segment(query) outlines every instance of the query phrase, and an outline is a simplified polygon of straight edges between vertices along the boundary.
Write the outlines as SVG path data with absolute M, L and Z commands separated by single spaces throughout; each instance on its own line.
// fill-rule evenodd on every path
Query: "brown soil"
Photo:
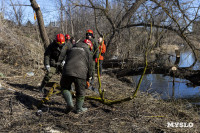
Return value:
M 66 114 L 65 111 L 66 104 L 61 95 L 52 96 L 50 101 L 41 108 L 42 112 L 41 114 L 37 114 L 38 109 L 34 107 L 41 98 L 42 94 L 38 91 L 37 87 L 44 75 L 44 71 L 40 69 L 25 68 L 17 68 L 0 62 L 0 72 L 5 76 L 0 78 L 0 82 L 3 88 L 4 89 L 0 89 L 1 96 L 0 97 L 0 132 L 51 132 L 68 132 L 72 133 L 83 132 L 99 133 L 106 132 L 114 133 L 143 132 L 200 132 L 200 118 L 198 113 L 198 109 L 194 110 L 193 106 L 187 109 L 183 101 L 168 102 L 153 98 L 153 96 L 142 93 L 138 93 L 138 96 L 134 99 L 130 101 L 110 106 L 104 105 L 98 101 L 86 100 L 84 104 L 89 110 L 86 112 L 78 115 L 73 112 Z M 131 95 L 134 89 L 127 83 L 121 81 L 110 75 L 105 74 L 101 77 L 102 81 L 102 87 L 106 89 L 105 97 L 109 99 L 119 99 Z M 194 127 L 190 128 L 167 128 L 167 122 L 190 122 L 194 123 Z M 97 94 L 87 89 L 87 95 L 93 96 Z M 26 76 L 26 72 L 34 72 L 35 75 L 31 77 Z M 52 81 L 56 81 L 59 82 L 60 77 L 58 75 L 53 77 Z

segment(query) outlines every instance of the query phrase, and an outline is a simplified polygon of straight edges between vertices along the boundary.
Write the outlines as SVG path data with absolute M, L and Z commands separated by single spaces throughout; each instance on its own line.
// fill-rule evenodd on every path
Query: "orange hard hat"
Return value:
M 56 42 L 59 44 L 61 44 L 65 43 L 65 38 L 63 34 L 57 34 L 56 38 Z
M 93 49 L 93 45 L 91 41 L 89 39 L 85 39 L 83 42 L 87 44 L 90 48 L 91 51 Z
M 68 34 L 65 35 L 66 40 L 69 40 L 70 39 L 70 35 Z
M 93 31 L 90 29 L 86 31 L 86 33 L 90 33 L 93 34 Z

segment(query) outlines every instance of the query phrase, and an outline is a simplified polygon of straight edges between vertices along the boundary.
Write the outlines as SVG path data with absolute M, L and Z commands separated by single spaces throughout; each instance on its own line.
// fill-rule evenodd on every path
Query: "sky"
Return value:
M 48 22 L 56 21 L 58 20 L 59 14 L 58 5 L 57 1 L 59 0 L 36 0 L 39 5 L 40 5 L 44 20 L 45 25 L 47 25 L 50 23 Z M 0 11 L 5 11 L 4 18 L 7 19 L 13 19 L 14 14 L 13 9 L 10 3 L 10 0 L 0 0 Z M 34 20 L 34 14 L 33 10 L 31 6 L 23 6 L 24 12 L 23 24 L 27 24 L 26 23 L 29 19 L 32 23 L 36 22 Z M 11 1 L 15 4 L 18 4 L 18 1 L 21 4 L 26 5 L 30 5 L 30 0 L 13 0 Z M 200 4 L 200 0 L 194 0 L 194 6 L 198 6 Z M 186 2 L 191 1 L 193 0 L 179 0 L 182 2 Z M 81 1 L 85 2 L 88 0 L 83 0 Z M 19 8 L 19 6 L 16 6 L 16 8 Z M 64 2 L 66 1 L 64 0 L 63 0 Z M 193 14 L 192 12 L 191 14 Z M 192 18 L 192 15 L 191 16 Z
M 51 21 L 55 21 L 57 20 L 59 15 L 58 14 L 58 10 L 57 5 L 58 3 L 54 2 L 57 0 L 36 0 L 39 5 L 40 5 L 44 20 L 45 25 L 46 25 Z M 4 17 L 6 19 L 12 19 L 12 18 L 14 14 L 13 9 L 10 3 L 10 0 L 0 0 L 1 1 L 0 4 L 1 11 L 2 11 L 4 7 L 5 12 Z M 23 6 L 24 14 L 24 18 L 22 23 L 25 24 L 29 19 L 33 24 L 34 22 L 34 12 L 31 6 Z M 30 1 L 29 0 L 13 0 L 11 1 L 15 4 L 18 4 L 18 1 L 19 1 L 20 4 L 26 5 L 30 5 Z M 19 8 L 19 6 L 16 6 L 16 8 Z

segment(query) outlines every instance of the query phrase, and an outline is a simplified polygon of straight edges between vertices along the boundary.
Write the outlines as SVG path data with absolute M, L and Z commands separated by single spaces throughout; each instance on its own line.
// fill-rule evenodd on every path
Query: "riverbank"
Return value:
M 200 117 L 198 108 L 186 106 L 185 101 L 181 100 L 175 101 L 169 101 L 167 102 L 160 99 L 158 95 L 149 95 L 146 93 L 139 92 L 136 98 L 130 101 L 110 106 L 104 105 L 96 101 L 86 100 L 84 106 L 90 109 L 85 113 L 78 115 L 72 112 L 65 114 L 65 108 L 66 104 L 61 95 L 53 96 L 49 102 L 45 104 L 40 115 L 36 114 L 35 104 L 42 98 L 37 88 L 45 73 L 40 69 L 24 68 L 20 69 L 1 63 L 1 72 L 5 76 L 1 77 L 0 82 L 3 88 L 0 90 L 1 96 L 0 106 L 1 110 L 0 129 L 3 132 L 51 132 L 55 131 L 60 132 L 100 132 L 98 133 L 107 132 L 121 132 L 125 133 L 130 132 L 196 132 L 200 131 Z M 101 75 L 102 88 L 106 89 L 105 96 L 108 99 L 120 99 L 131 95 L 134 90 L 129 83 L 121 81 L 114 77 L 107 74 Z M 93 91 L 87 90 L 86 94 L 92 96 L 98 95 Z M 52 81 L 59 81 L 59 76 L 54 76 Z M 172 127 L 174 121 L 179 123 L 178 127 Z M 34 76 L 29 77 L 26 73 L 29 72 L 33 72 Z M 95 87 L 99 87 L 97 83 Z M 193 127 L 190 126 L 192 122 Z

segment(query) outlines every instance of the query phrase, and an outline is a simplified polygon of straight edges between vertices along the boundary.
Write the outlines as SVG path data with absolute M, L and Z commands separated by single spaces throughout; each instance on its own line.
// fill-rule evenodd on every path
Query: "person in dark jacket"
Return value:
M 71 35 L 67 34 L 65 35 L 66 43 L 67 45 L 71 47 L 73 47 L 73 42 L 72 44 L 71 39 L 74 38 L 69 36 Z
M 66 54 L 67 50 L 68 50 L 73 46 L 69 45 L 71 44 L 65 43 L 65 38 L 63 34 L 57 34 L 56 39 L 49 45 L 45 51 L 44 56 L 44 64 L 47 72 L 46 73 L 44 77 L 40 87 L 39 86 L 40 91 L 44 93 L 44 88 L 46 84 L 47 84 L 54 74 L 63 72 L 62 71 L 62 67 L 64 66 L 65 62 Z
M 95 83 L 94 82 L 95 68 L 95 59 L 97 62 L 97 59 L 99 55 L 99 48 L 98 44 L 94 38 L 93 31 L 90 29 L 86 31 L 86 39 L 88 39 L 92 42 L 93 46 L 92 52 L 93 58 L 93 64 L 92 79 L 91 84 Z
M 76 113 L 84 112 L 88 109 L 82 107 L 84 102 L 86 85 L 86 82 L 90 80 L 92 75 L 93 61 L 92 57 L 91 52 L 88 45 L 91 45 L 91 41 L 89 39 L 88 41 L 80 42 L 76 44 L 67 52 L 67 56 L 65 62 L 66 62 L 64 66 L 60 83 L 63 96 L 67 104 L 67 108 L 66 113 L 69 113 L 74 107 L 73 101 L 72 100 L 72 96 L 70 92 L 71 86 L 71 85 L 74 81 L 76 93 Z

